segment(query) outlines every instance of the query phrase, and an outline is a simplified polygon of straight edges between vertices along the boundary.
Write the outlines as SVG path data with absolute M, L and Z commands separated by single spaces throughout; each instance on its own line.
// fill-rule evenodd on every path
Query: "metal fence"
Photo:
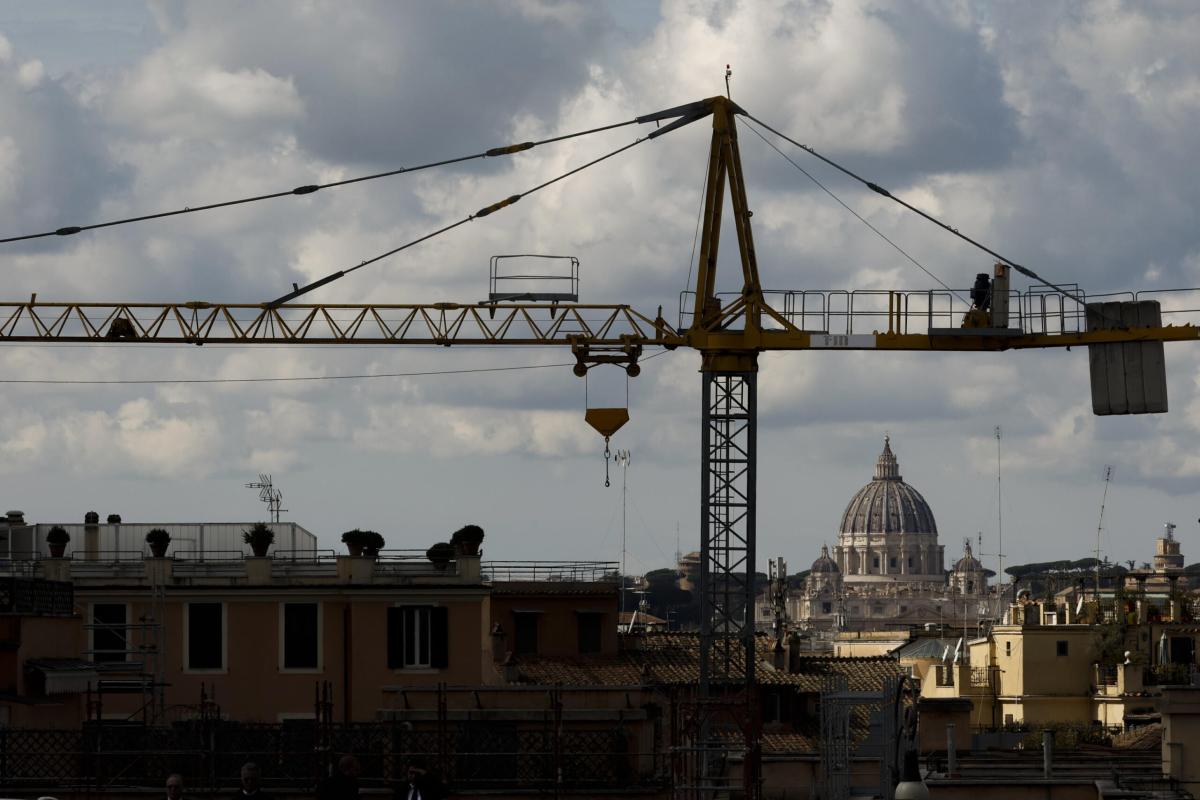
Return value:
M 73 584 L 69 582 L 52 581 L 34 578 L 0 577 L 0 613 L 59 615 L 71 615 L 74 610 Z
M 552 725 L 489 721 L 468 722 L 422 728 L 406 723 L 329 724 L 307 719 L 273 724 L 237 723 L 219 720 L 184 720 L 167 727 L 91 723 L 75 730 L 0 728 L 0 788 L 17 793 L 46 788 L 92 791 L 146 787 L 160 789 L 168 773 L 179 772 L 190 789 L 201 793 L 236 786 L 241 764 L 251 760 L 260 767 L 264 786 L 310 791 L 344 753 L 353 753 L 361 761 L 363 787 L 386 787 L 402 779 L 408 760 L 418 755 L 456 790 L 514 790 L 550 794 L 577 792 L 605 793 L 661 785 L 665 778 L 658 753 L 636 753 L 632 732 L 620 724 L 572 730 Z
M 599 561 L 487 561 L 480 564 L 484 580 L 499 582 L 553 581 L 588 582 L 618 582 L 619 562 Z

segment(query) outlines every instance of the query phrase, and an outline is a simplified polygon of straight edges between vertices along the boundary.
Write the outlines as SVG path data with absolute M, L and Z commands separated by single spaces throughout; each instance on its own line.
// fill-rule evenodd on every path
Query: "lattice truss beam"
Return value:
M 680 336 L 660 317 L 654 320 L 625 305 L 487 304 L 440 303 L 396 305 L 298 305 L 271 307 L 250 304 L 184 303 L 0 303 L 0 341 L 115 341 L 177 343 L 201 343 L 456 344 L 569 345 L 577 341 L 589 344 L 617 346 L 631 341 L 645 345 L 682 344 Z
M 704 373 L 703 443 L 702 576 L 701 647 L 708 651 L 701 654 L 701 683 L 704 690 L 712 683 L 744 683 L 753 680 L 753 584 L 755 559 L 756 373 Z

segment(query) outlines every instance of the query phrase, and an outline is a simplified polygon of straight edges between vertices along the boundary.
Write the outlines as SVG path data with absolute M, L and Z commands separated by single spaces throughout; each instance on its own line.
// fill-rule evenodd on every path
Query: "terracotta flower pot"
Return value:
M 252 542 L 250 546 L 253 552 L 254 557 L 266 557 L 270 544 L 271 543 L 266 543 Z
M 351 557 L 361 557 L 363 554 L 363 544 L 346 542 L 348 552 Z
M 149 547 L 151 551 L 152 557 L 159 558 L 164 558 L 169 544 L 165 542 L 160 543 L 150 543 Z
M 51 558 L 62 558 L 64 555 L 66 543 L 54 544 L 56 543 L 47 543 Z

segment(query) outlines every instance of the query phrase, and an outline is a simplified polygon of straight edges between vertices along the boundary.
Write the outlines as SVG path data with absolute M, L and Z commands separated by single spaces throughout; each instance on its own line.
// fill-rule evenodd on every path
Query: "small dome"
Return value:
M 931 508 L 918 491 L 903 481 L 896 458 L 890 447 L 890 438 L 885 437 L 884 448 L 877 460 L 874 478 L 856 493 L 845 510 L 840 527 L 841 534 L 938 533 Z
M 968 572 L 980 572 L 984 571 L 983 565 L 973 556 L 969 539 L 964 541 L 964 555 L 954 564 L 953 571 L 957 573 Z
M 813 562 L 811 566 L 811 573 L 836 573 L 840 571 L 835 561 L 829 555 L 827 545 L 822 544 L 820 557 Z

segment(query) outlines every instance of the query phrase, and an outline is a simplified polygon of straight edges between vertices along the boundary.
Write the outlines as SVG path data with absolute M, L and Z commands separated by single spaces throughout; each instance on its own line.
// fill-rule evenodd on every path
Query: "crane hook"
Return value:
M 606 435 L 604 438 L 605 446 L 603 455 L 605 460 L 605 487 L 610 488 L 609 464 L 611 456 L 609 445 L 610 437 Z

